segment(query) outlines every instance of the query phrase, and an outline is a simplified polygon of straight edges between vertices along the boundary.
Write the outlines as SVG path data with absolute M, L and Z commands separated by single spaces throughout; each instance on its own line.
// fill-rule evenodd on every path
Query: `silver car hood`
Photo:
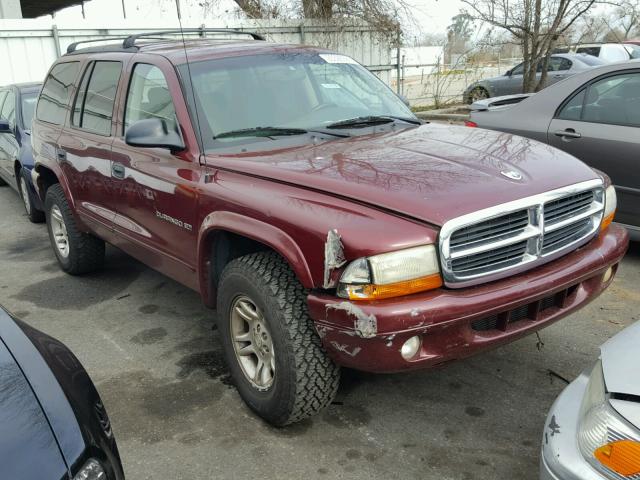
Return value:
M 468 108 L 472 111 L 485 111 L 490 109 L 493 110 L 502 108 L 506 108 L 518 103 L 531 96 L 535 93 L 520 93 L 522 94 L 517 94 L 494 97 L 478 100 L 472 103 Z
M 603 371 L 606 385 L 609 392 L 636 396 L 640 398 L 640 321 L 638 321 L 615 336 L 601 346 L 601 355 Z

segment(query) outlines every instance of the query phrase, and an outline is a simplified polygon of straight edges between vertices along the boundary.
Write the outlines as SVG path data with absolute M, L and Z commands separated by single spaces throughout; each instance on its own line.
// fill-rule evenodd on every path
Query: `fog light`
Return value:
M 602 280 L 603 283 L 607 283 L 612 277 L 614 272 L 613 267 L 609 267 L 604 274 Z
M 94 459 L 89 459 L 84 465 L 80 471 L 73 477 L 73 480 L 106 480 L 107 478 L 105 473 L 102 467 L 98 461 Z
M 417 353 L 420 347 L 421 343 L 421 338 L 418 336 L 413 336 L 406 341 L 402 346 L 400 351 L 402 356 L 406 361 L 414 357 Z

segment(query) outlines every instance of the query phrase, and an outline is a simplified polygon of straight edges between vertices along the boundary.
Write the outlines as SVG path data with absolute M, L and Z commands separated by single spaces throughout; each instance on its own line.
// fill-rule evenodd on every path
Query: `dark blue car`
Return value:
M 16 319 L 0 308 L 0 478 L 10 480 L 123 480 L 124 476 L 115 440 L 106 411 L 88 374 L 74 355 L 60 342 Z
M 18 84 L 0 88 L 0 185 L 9 184 L 18 192 L 23 200 L 26 212 L 30 220 L 36 224 L 44 221 L 43 205 L 33 186 L 31 173 L 34 163 L 31 147 L 30 135 L 31 123 L 41 84 L 37 83 Z

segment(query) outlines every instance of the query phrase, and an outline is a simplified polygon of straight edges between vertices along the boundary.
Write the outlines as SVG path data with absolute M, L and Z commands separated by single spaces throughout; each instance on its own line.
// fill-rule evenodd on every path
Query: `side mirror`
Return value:
M 0 119 L 0 133 L 12 133 L 12 131 L 10 127 L 9 121 L 4 119 Z
M 125 142 L 129 145 L 137 147 L 150 148 L 164 148 L 168 149 L 172 152 L 180 151 L 185 149 L 185 145 L 182 139 L 178 133 L 169 129 L 165 120 L 157 118 L 152 118 L 137 121 L 128 128 L 125 135 Z
M 505 74 L 505 76 L 511 76 L 513 72 L 513 70 L 508 70 Z
M 398 96 L 404 104 L 408 107 L 410 107 L 410 102 L 408 98 L 406 96 L 398 94 Z

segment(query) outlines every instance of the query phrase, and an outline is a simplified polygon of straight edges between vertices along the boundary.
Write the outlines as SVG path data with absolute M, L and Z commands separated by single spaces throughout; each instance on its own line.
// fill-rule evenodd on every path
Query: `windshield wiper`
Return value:
M 222 138 L 247 137 L 264 137 L 287 136 L 302 135 L 308 133 L 319 133 L 343 138 L 350 137 L 346 134 L 339 134 L 334 132 L 317 129 L 308 130 L 308 129 L 282 127 L 254 127 L 243 129 L 233 130 L 221 133 L 214 136 L 214 140 Z
M 382 116 L 363 116 L 331 123 L 325 127 L 330 129 L 347 128 L 361 128 L 390 123 L 396 121 L 400 121 L 416 125 L 421 125 L 422 123 L 419 119 L 415 119 L 395 116 L 387 115 Z

